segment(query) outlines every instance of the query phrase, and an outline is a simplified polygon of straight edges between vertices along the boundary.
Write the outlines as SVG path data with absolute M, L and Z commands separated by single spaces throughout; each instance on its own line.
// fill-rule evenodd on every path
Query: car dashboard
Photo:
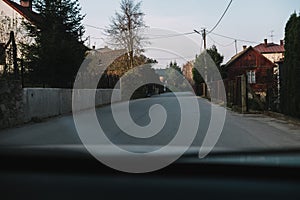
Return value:
M 167 167 L 158 171 L 144 174 L 132 174 L 116 171 L 102 164 L 89 154 L 83 147 L 79 148 L 31 148 L 0 148 L 1 163 L 0 168 L 0 199 L 89 199 L 93 198 L 100 199 L 184 199 L 195 197 L 201 199 L 273 199 L 300 199 L 300 188 L 299 157 L 300 153 L 295 151 L 277 152 L 238 153 L 234 152 L 226 153 L 212 153 L 203 159 L 198 159 L 196 153 L 190 152 L 181 157 L 178 161 Z M 294 158 L 294 162 L 280 162 L 281 158 Z

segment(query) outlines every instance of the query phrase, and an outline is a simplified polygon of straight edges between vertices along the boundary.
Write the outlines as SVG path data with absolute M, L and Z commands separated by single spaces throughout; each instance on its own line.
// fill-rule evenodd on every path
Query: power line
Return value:
M 233 1 L 234 0 L 231 0 L 229 4 L 226 9 L 217 23 L 208 33 L 208 34 L 214 31 L 218 26 L 222 20 L 229 9 Z
M 104 41 L 106 39 L 99 37 L 92 37 L 92 36 L 89 38 L 96 40 L 103 40 Z
M 169 38 L 182 36 L 194 34 L 194 32 L 187 32 L 189 33 L 174 34 L 167 35 L 163 35 L 151 38 L 144 38 L 147 40 L 163 39 Z
M 104 28 L 95 26 L 87 24 L 83 24 L 84 26 L 96 29 L 101 30 L 107 30 Z
M 242 42 L 255 44 L 259 44 L 259 42 L 252 41 L 241 39 L 231 37 L 219 34 L 215 33 L 212 32 L 211 34 L 221 37 L 229 39 L 238 41 Z
M 177 34 L 158 34 L 144 33 L 146 34 L 142 34 L 144 35 L 158 37 L 163 37 L 168 36 L 179 35 Z
M 224 44 L 226 45 L 220 43 L 215 40 L 210 36 L 208 34 L 208 36 L 210 39 L 211 40 L 216 44 L 223 47 L 227 47 L 233 45 L 234 44 L 236 40 L 235 40 L 232 42 L 228 44 Z
M 194 34 L 194 32 L 187 32 L 189 33 L 174 34 L 162 35 L 146 34 L 145 35 L 157 36 L 158 37 L 149 38 L 145 38 L 150 40 L 161 39 L 168 38 L 177 37 L 181 36 Z M 106 30 L 105 28 L 94 26 L 95 25 L 84 24 L 84 26 L 100 30 Z
M 178 60 L 176 59 L 181 60 L 189 60 L 194 58 L 196 57 L 187 57 L 189 58 L 185 57 L 177 57 L 163 58 L 155 58 L 154 56 L 154 59 L 159 60 Z

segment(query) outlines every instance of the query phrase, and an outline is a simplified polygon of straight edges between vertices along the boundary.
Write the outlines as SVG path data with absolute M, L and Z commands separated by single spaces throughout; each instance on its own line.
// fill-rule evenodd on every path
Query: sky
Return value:
M 199 30 L 205 27 L 208 31 L 212 29 L 220 18 L 231 0 L 143 0 L 141 9 L 145 14 L 144 21 L 149 28 L 145 33 L 151 43 L 145 47 L 147 56 L 158 60 L 160 65 L 164 68 L 171 60 L 175 60 L 181 65 L 190 60 L 194 59 L 195 55 L 200 53 L 203 49 L 203 41 L 201 35 L 195 33 L 189 35 L 167 38 L 161 38 L 161 36 L 167 36 L 193 32 L 194 29 Z M 242 50 L 243 45 L 254 46 L 259 43 L 262 43 L 264 39 L 277 43 L 284 38 L 284 29 L 287 21 L 292 13 L 296 12 L 300 14 L 300 0 L 233 0 L 229 9 L 219 25 L 207 38 L 207 48 L 216 45 L 219 51 L 224 57 L 224 64 L 236 53 L 235 43 L 233 39 L 221 37 L 214 34 L 220 34 L 229 37 L 244 40 L 251 41 L 252 43 L 241 41 L 237 41 L 237 48 L 238 52 Z M 91 44 L 99 48 L 106 46 L 107 39 L 101 29 L 91 28 L 90 26 L 105 28 L 110 24 L 110 20 L 119 9 L 120 0 L 79 0 L 82 7 L 82 13 L 87 15 L 83 22 L 86 26 L 86 37 L 90 36 L 91 40 Z

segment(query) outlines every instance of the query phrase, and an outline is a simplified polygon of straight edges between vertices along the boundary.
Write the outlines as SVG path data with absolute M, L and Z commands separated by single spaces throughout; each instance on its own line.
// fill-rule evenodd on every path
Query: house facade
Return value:
M 15 2 L 10 0 L 0 0 L 0 19 L 1 23 L 0 28 L 0 42 L 3 43 L 7 42 L 9 38 L 9 33 L 10 31 L 14 31 L 16 38 L 16 40 L 22 40 L 26 39 L 25 35 L 25 31 L 22 27 L 22 22 L 24 21 L 29 22 L 34 24 L 38 23 L 40 19 L 38 14 L 33 11 L 32 10 L 32 1 L 30 0 L 22 0 L 18 3 Z
M 226 65 L 228 76 L 228 80 L 234 80 L 238 77 L 244 75 L 247 77 L 248 83 L 251 87 L 253 91 L 261 96 L 265 96 L 268 89 L 273 87 L 274 78 L 273 73 L 274 68 L 276 65 L 251 46 L 247 48 L 244 46 L 244 50 L 233 57 Z
M 187 62 L 185 65 L 184 64 L 182 69 L 183 75 L 188 82 L 193 86 L 194 85 L 193 74 L 193 69 L 194 65 L 192 61 L 188 61 L 190 62 Z
M 280 100 L 280 94 L 283 92 L 280 92 L 281 88 L 281 84 L 283 76 L 282 75 L 285 51 L 284 42 L 284 40 L 280 40 L 280 43 L 278 44 L 273 43 L 269 43 L 267 39 L 265 39 L 264 42 L 254 47 L 254 49 L 261 53 L 264 56 L 276 64 L 273 71 L 275 77 L 276 76 L 277 78 L 276 83 L 273 83 L 276 85 L 277 91 L 277 99 L 276 101 L 279 106 Z
M 26 31 L 22 25 L 23 22 L 28 22 L 33 24 L 37 24 L 40 20 L 39 15 L 32 10 L 32 0 L 20 0 L 19 3 L 11 0 L 0 0 L 0 43 L 1 55 L 5 51 L 6 53 L 10 49 L 4 49 L 5 43 L 6 45 L 10 38 L 10 32 L 13 31 L 17 46 L 18 48 L 20 43 L 27 44 L 34 42 L 32 38 L 26 36 Z M 0 67 L 0 71 L 3 71 L 5 64 L 11 65 L 12 59 L 11 59 L 3 54 L 1 57 Z M 17 48 L 19 57 L 21 54 L 20 50 L 21 49 Z

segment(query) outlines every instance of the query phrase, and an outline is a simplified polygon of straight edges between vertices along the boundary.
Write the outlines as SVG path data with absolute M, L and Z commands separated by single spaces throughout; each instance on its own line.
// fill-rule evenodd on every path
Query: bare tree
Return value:
M 143 19 L 145 14 L 141 10 L 141 2 L 137 2 L 136 4 L 134 0 L 122 0 L 120 4 L 120 12 L 116 12 L 114 17 L 111 18 L 111 23 L 105 32 L 106 32 L 108 36 L 114 45 L 118 46 L 118 47 L 126 49 L 129 55 L 129 65 L 132 69 L 134 65 L 134 54 L 138 54 L 142 52 L 143 45 L 146 43 L 142 35 L 143 30 L 146 26 Z

